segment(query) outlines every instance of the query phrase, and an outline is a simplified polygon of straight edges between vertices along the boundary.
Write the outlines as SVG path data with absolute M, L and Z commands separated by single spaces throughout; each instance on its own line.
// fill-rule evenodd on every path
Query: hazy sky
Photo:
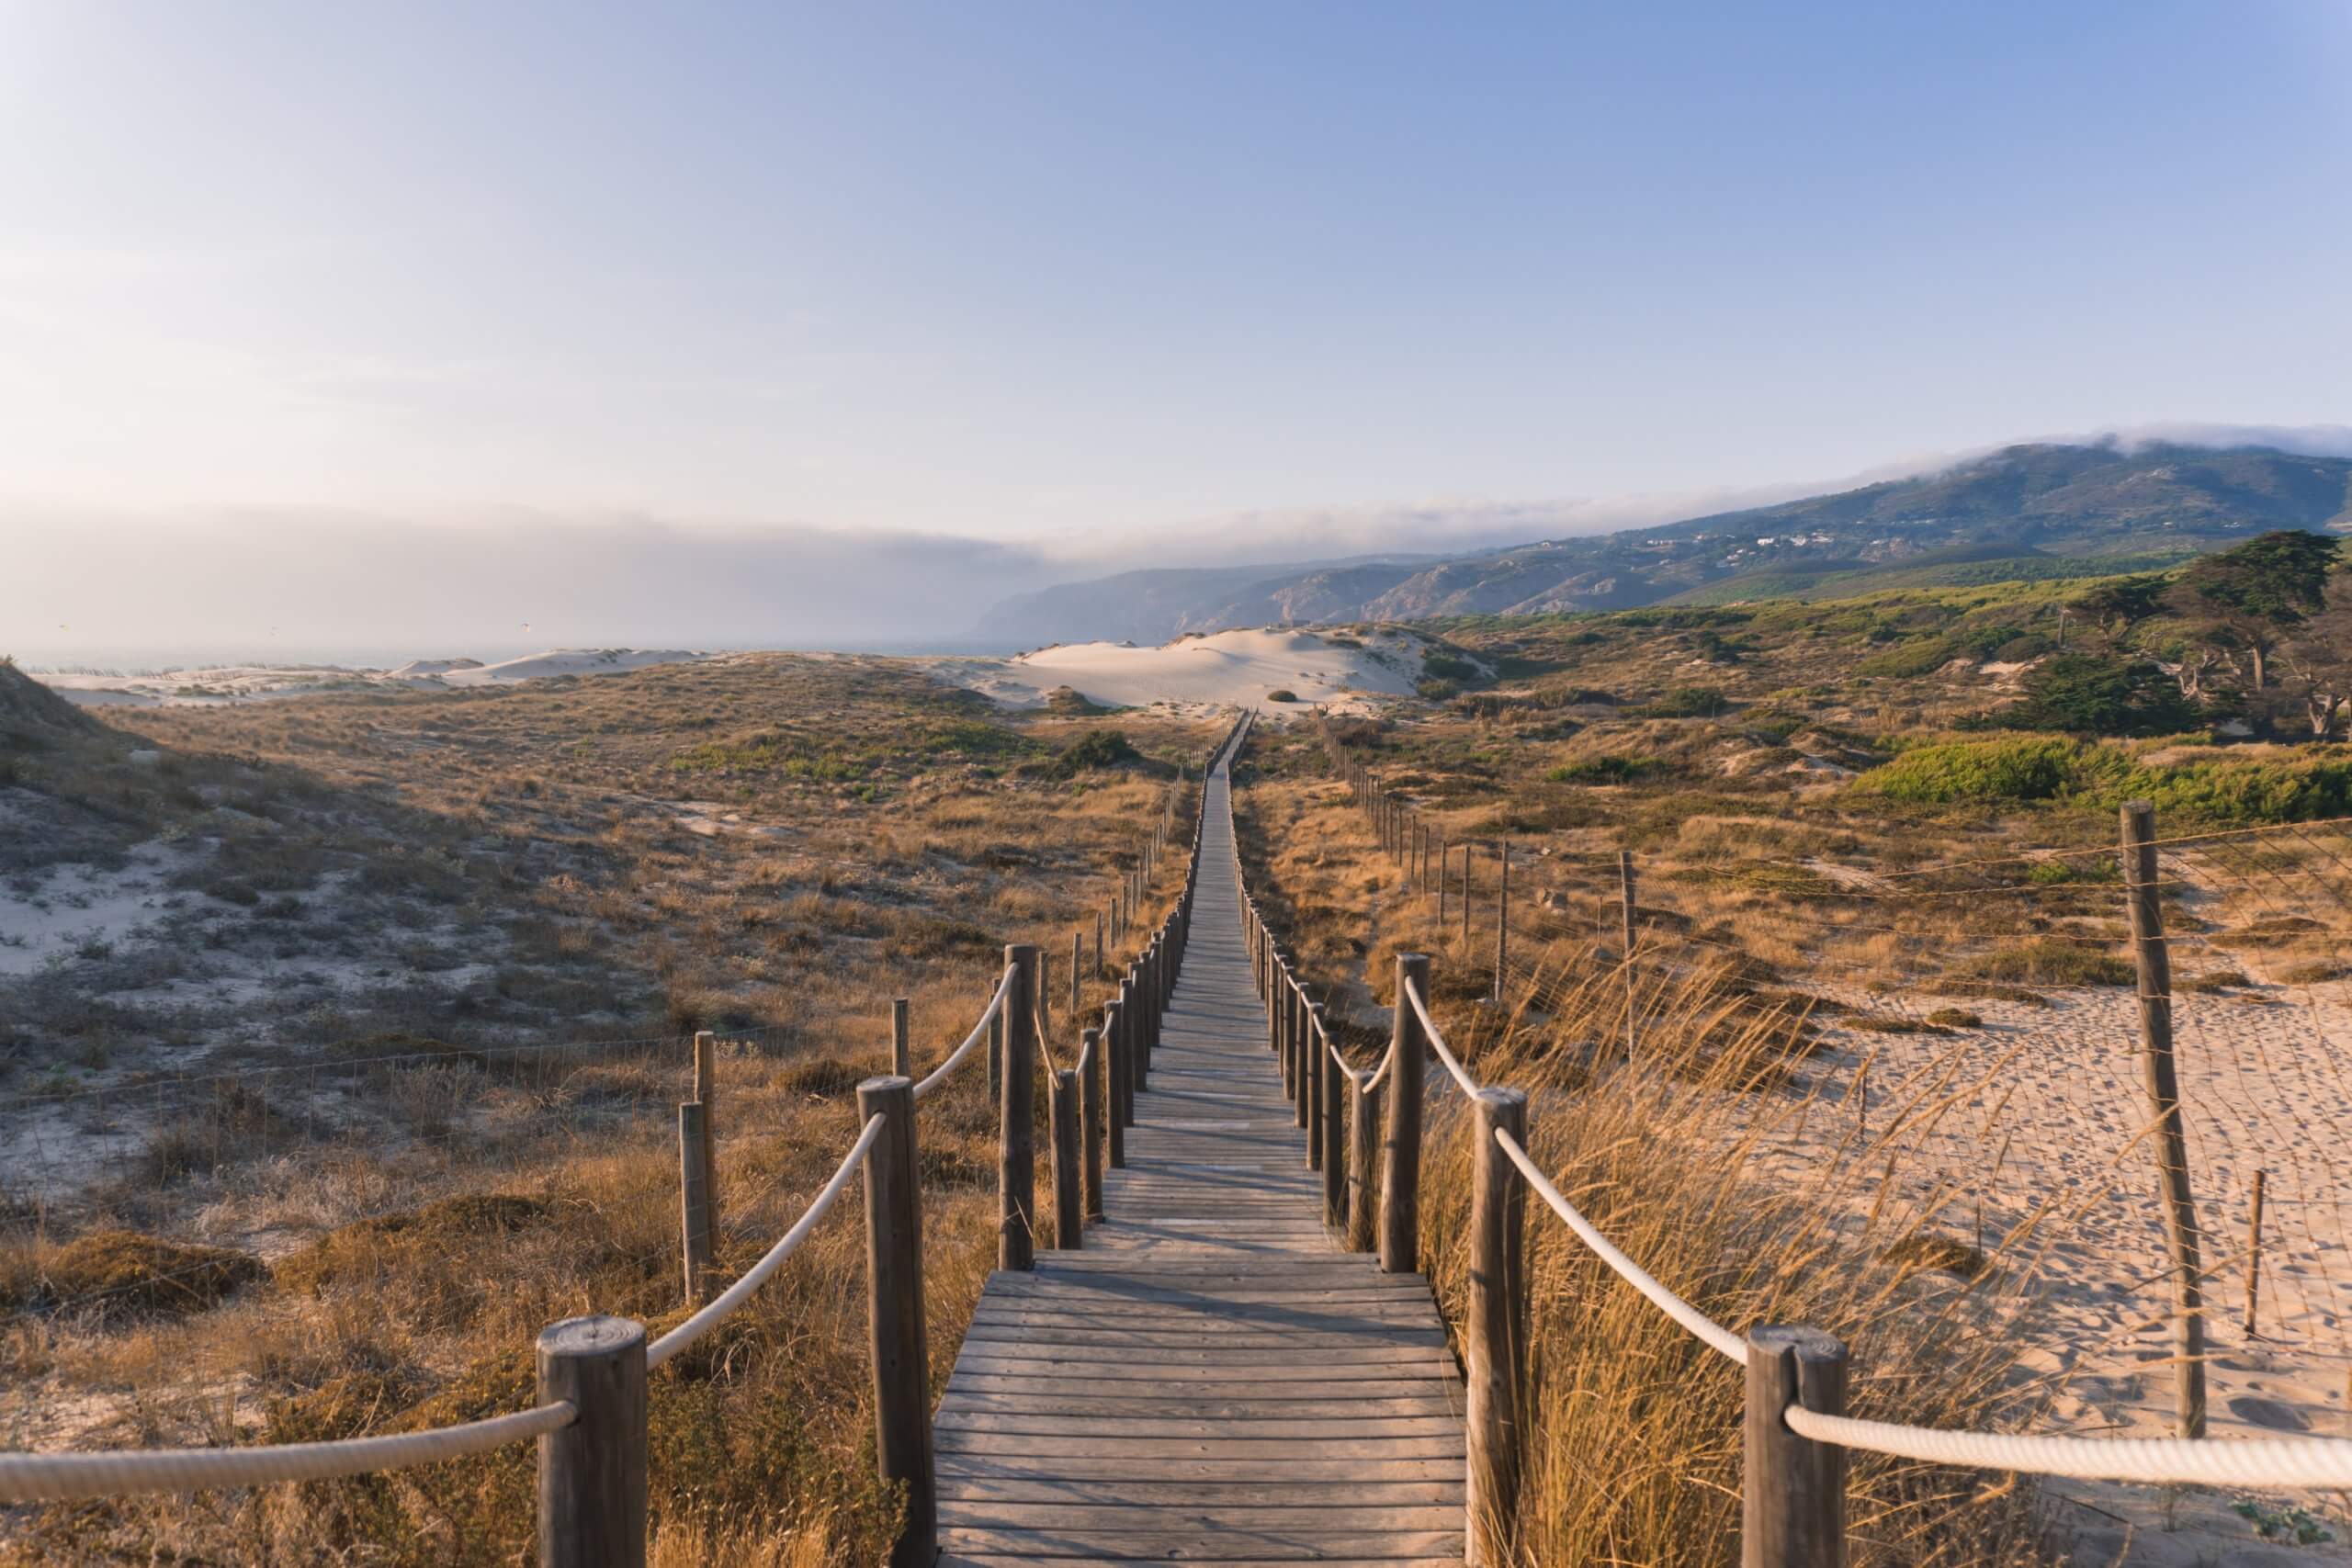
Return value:
M 797 525 L 1035 541 L 1244 514 L 1239 538 L 1334 510 L 1502 505 L 1834 478 L 1917 453 L 2162 420 L 2352 424 L 2352 6 L 2339 0 L 1928 5 L 1118 3 L 758 6 L 0 0 L 0 527 L 66 529 L 119 563 L 136 527 L 427 528 L 436 553 L 526 514 L 537 526 Z

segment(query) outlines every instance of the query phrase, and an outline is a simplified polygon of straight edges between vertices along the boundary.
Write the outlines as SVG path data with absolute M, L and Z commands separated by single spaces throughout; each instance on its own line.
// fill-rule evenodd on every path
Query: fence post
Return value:
M 1382 1090 L 1351 1075 L 1350 1080 L 1349 1165 L 1347 1207 L 1347 1245 L 1351 1251 L 1364 1253 L 1374 1251 L 1378 1204 L 1377 1167 Z
M 1504 998 L 1507 950 L 1509 882 L 1508 878 L 1510 861 L 1507 842 L 1498 840 L 1495 845 L 1498 872 L 1493 997 L 1498 1006 Z
M 1126 998 L 1124 993 L 1103 1006 L 1103 1046 L 1110 1055 L 1110 1164 L 1123 1171 L 1126 1167 L 1126 1130 L 1136 1122 L 1136 1077 L 1133 1065 L 1126 1058 Z
M 1784 1412 L 1793 1404 L 1821 1414 L 1843 1415 L 1847 1365 L 1846 1348 L 1830 1335 L 1804 1327 L 1758 1325 L 1747 1331 L 1741 1568 L 1844 1568 L 1847 1559 L 1845 1533 L 1845 1450 L 1802 1438 L 1787 1426 Z
M 1067 1068 L 1056 1071 L 1048 1084 L 1056 1223 L 1055 1247 L 1059 1249 L 1079 1249 L 1082 1245 L 1082 1203 L 1080 1135 L 1079 1110 L 1080 1085 L 1077 1071 Z
M 1080 1015 L 1081 1000 L 1082 933 L 1075 929 L 1072 935 L 1069 984 L 1069 1002 L 1070 1015 L 1074 1027 Z
M 706 1107 L 698 1101 L 686 1101 L 678 1105 L 682 1252 L 684 1300 L 690 1305 L 699 1304 L 704 1299 L 712 1256 L 712 1230 L 705 1134 L 707 1128 Z
M 937 1557 L 937 1501 L 932 1445 L 920 1201 L 912 1082 L 905 1077 L 867 1078 L 857 1089 L 860 1118 L 883 1117 L 883 1124 L 864 1165 L 872 1381 L 876 1409 L 877 1472 L 884 1483 L 904 1483 L 907 1500 L 903 1530 L 891 1553 L 892 1568 L 929 1568 Z
M 1347 1213 L 1346 1160 L 1342 1090 L 1344 1074 L 1326 1033 L 1327 1004 L 1317 1003 L 1310 1006 L 1310 1046 L 1318 1072 L 1324 1208 L 1327 1225 L 1336 1228 L 1345 1224 Z
M 1461 874 L 1460 894 L 1462 922 L 1462 938 L 1466 958 L 1469 954 L 1472 939 L 1472 863 L 1474 857 L 1475 842 L 1464 842 Z
M 2261 1235 L 2267 1171 L 2257 1168 L 2253 1178 L 2248 1231 L 2248 1268 L 2245 1332 L 2249 1340 L 2256 1337 L 2262 1250 Z
M 1125 1086 L 1121 1098 L 1124 1113 L 1129 1125 L 1133 1125 L 1135 1114 L 1135 1097 L 1143 1088 L 1144 1065 L 1141 1056 L 1138 998 L 1131 970 L 1120 978 L 1118 993 L 1120 1054 L 1125 1065 Z
M 1104 950 L 1104 912 L 1098 908 L 1095 912 L 1095 924 L 1093 952 L 1093 971 L 1097 978 L 1102 977 L 1103 972 Z
M 1007 999 L 1009 1015 L 1003 1037 L 1003 1079 L 1001 1097 L 1000 1224 L 999 1269 L 1029 1271 L 1035 1260 L 1035 1182 L 1034 1140 L 1036 1041 L 1034 1010 L 1036 972 L 1036 948 L 1026 944 L 1011 944 L 1005 956 L 1014 974 Z
M 1411 1273 L 1418 1269 L 1418 1207 L 1426 1044 L 1407 992 L 1408 982 L 1426 997 L 1430 963 L 1427 955 L 1398 953 L 1396 964 L 1391 1077 L 1393 1081 L 1385 1137 L 1380 1249 L 1381 1266 L 1385 1272 Z
M 1089 1222 L 1102 1222 L 1106 1216 L 1104 1195 L 1104 1152 L 1107 1066 L 1107 1043 L 1100 1028 L 1082 1031 L 1080 1058 L 1086 1066 L 1080 1088 L 1080 1107 L 1085 1179 L 1085 1212 Z
M 2137 972 L 2144 1083 L 2157 1123 L 2156 1145 L 2167 1238 L 2173 1269 L 2177 1430 L 2182 1438 L 2202 1438 L 2206 1427 L 2205 1348 L 2199 1271 L 2199 1237 L 2187 1156 L 2174 1048 L 2169 958 L 2163 923 L 2154 807 L 2139 800 L 2120 807 L 2121 846 Z
M 1322 1078 L 1318 1049 L 1313 1031 L 1312 1010 L 1303 990 L 1295 990 L 1294 1011 L 1295 1051 L 1297 1058 L 1300 1087 L 1301 1124 L 1307 1133 L 1308 1168 L 1318 1171 L 1322 1166 L 1322 1145 L 1319 1134 L 1322 1091 Z
M 536 1343 L 537 1402 L 569 1401 L 577 1413 L 571 1424 L 537 1438 L 537 1485 L 538 1559 L 541 1568 L 642 1568 L 646 1561 L 648 1450 L 646 1341 L 642 1324 L 625 1318 L 597 1315 L 564 1319 L 544 1327 Z
M 1442 935 L 1447 917 L 1447 877 L 1449 870 L 1450 848 L 1442 838 L 1437 848 L 1436 887 L 1437 902 L 1436 919 Z
M 704 1213 L 709 1236 L 717 1237 L 719 1210 L 718 1200 L 718 1168 L 716 1148 L 716 1032 L 702 1031 L 695 1035 L 694 1055 L 694 1100 L 700 1106 L 702 1160 L 705 1186 Z
M 904 998 L 894 998 L 891 1007 L 891 1072 L 893 1076 L 912 1077 L 909 1010 L 910 999 Z
M 1005 1008 L 1001 1008 L 990 1017 L 987 1047 L 987 1092 L 991 1100 L 1001 1100 L 1001 1091 L 1003 1044 L 1005 1034 Z
M 1469 1568 L 1498 1568 L 1510 1562 L 1522 1474 L 1523 1430 L 1519 1401 L 1527 1372 L 1529 1305 L 1524 1230 L 1527 1186 L 1496 1138 L 1507 1132 L 1523 1149 L 1527 1139 L 1527 1097 L 1522 1090 L 1488 1087 L 1473 1099 L 1475 1135 L 1471 1227 L 1473 1251 L 1465 1319 L 1469 1516 L 1466 1543 Z
M 1638 989 L 1635 967 L 1635 934 L 1636 879 L 1633 856 L 1629 849 L 1619 852 L 1623 941 L 1623 958 L 1625 985 L 1625 1043 L 1628 1059 L 1633 1057 L 1636 1045 Z

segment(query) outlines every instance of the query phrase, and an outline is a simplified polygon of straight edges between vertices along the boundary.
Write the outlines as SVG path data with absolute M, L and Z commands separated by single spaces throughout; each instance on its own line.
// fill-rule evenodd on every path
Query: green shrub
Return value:
M 1095 730 L 1060 752 L 1046 770 L 1049 777 L 1065 780 L 1077 776 L 1080 773 L 1131 765 L 1144 760 L 1120 729 Z
M 1587 784 L 1625 784 L 1661 771 L 1665 764 L 1653 758 L 1612 755 L 1589 759 L 1558 766 L 1549 771 L 1545 776 L 1550 782 Z
M 1687 686 L 1672 690 L 1657 701 L 1639 709 L 1639 716 L 1657 718 L 1709 717 L 1720 716 L 1728 706 L 1726 696 L 1718 687 Z
M 2062 738 L 2034 736 L 2012 739 L 1931 744 L 1910 750 L 1856 782 L 1855 788 L 1892 799 L 1928 805 L 1974 799 L 2040 800 L 2054 798 L 2075 788 L 2080 774 L 2081 743 Z
M 1295 692 L 1286 688 L 1271 690 L 1267 694 L 1267 701 L 1289 704 L 1295 704 L 1299 699 Z
M 1964 961 L 1952 971 L 1958 977 L 2013 984 L 2052 986 L 2131 986 L 2136 982 L 2134 964 L 2090 944 L 2066 938 L 2038 937 Z

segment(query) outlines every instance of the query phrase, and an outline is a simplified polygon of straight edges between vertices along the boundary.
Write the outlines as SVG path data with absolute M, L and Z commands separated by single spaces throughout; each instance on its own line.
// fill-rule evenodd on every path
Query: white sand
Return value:
M 1428 645 L 1415 633 L 1385 630 L 1366 637 L 1279 628 L 1229 630 L 1152 647 L 1101 642 L 1057 646 L 1007 660 L 950 660 L 933 662 L 935 673 L 984 693 L 1007 707 L 1038 707 L 1055 689 L 1069 687 L 1092 702 L 1110 706 L 1146 706 L 1163 704 L 1188 710 L 1259 705 L 1279 718 L 1288 705 L 1269 701 L 1272 692 L 1288 691 L 1301 711 L 1310 705 L 1350 706 L 1367 697 L 1409 695 L 1420 673 Z M 1333 642 L 1343 636 L 1361 647 Z
M 1989 1027 L 1951 1036 L 1870 1034 L 1833 1028 L 1813 1111 L 1778 1138 L 1765 1163 L 1790 1180 L 1844 1200 L 1849 1226 L 1860 1235 L 1892 1153 L 1898 1152 L 1896 1187 L 1871 1235 L 1888 1238 L 1917 1221 L 1926 1231 L 1973 1243 L 1980 1204 L 1985 1251 L 2026 1274 L 2009 1284 L 2039 1293 L 2049 1310 L 2025 1361 L 2052 1396 L 2039 1429 L 2101 1436 L 2170 1436 L 2174 1392 L 2165 1243 L 2137 1055 L 2137 1004 L 2125 989 L 2057 991 L 2049 1009 L 1996 1001 L 1871 996 L 1822 987 L 1859 1008 L 1914 1014 L 1953 1004 L 1981 1014 Z M 2351 1158 L 2339 1131 L 2352 1120 L 2352 998 L 2335 984 L 2178 998 L 2177 1051 L 2207 1277 L 2209 1436 L 2352 1435 L 2346 1380 L 2352 1370 Z M 2171 1568 L 2195 1563 L 2343 1562 L 2351 1533 L 2343 1498 L 2193 1491 L 2179 1500 L 2169 1533 L 2158 1488 L 2053 1481 L 2047 1489 L 2091 1549 L 2087 1560 Z M 2298 1550 L 2262 1545 L 2229 1505 L 2248 1495 L 2273 1511 L 2299 1506 L 2324 1517 L 2335 1544 Z M 2267 1171 L 2259 1321 L 2253 1336 L 2245 1330 L 2251 1181 L 2256 1168 Z M 1858 1122 L 1845 1097 L 1867 1059 L 1867 1143 L 1848 1143 Z

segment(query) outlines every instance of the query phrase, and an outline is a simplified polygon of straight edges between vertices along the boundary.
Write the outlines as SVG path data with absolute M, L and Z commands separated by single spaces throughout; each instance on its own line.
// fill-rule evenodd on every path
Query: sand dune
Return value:
M 1056 646 L 1006 660 L 944 660 L 933 666 L 938 672 L 1013 708 L 1040 706 L 1053 692 L 1067 687 L 1094 703 L 1116 706 L 1175 705 L 1181 708 L 1267 705 L 1278 716 L 1286 705 L 1270 702 L 1271 694 L 1288 691 L 1299 705 L 1348 705 L 1369 696 L 1409 694 L 1419 676 L 1428 644 L 1415 633 L 1388 630 L 1364 636 L 1275 628 L 1225 631 L 1154 647 L 1101 642 Z

